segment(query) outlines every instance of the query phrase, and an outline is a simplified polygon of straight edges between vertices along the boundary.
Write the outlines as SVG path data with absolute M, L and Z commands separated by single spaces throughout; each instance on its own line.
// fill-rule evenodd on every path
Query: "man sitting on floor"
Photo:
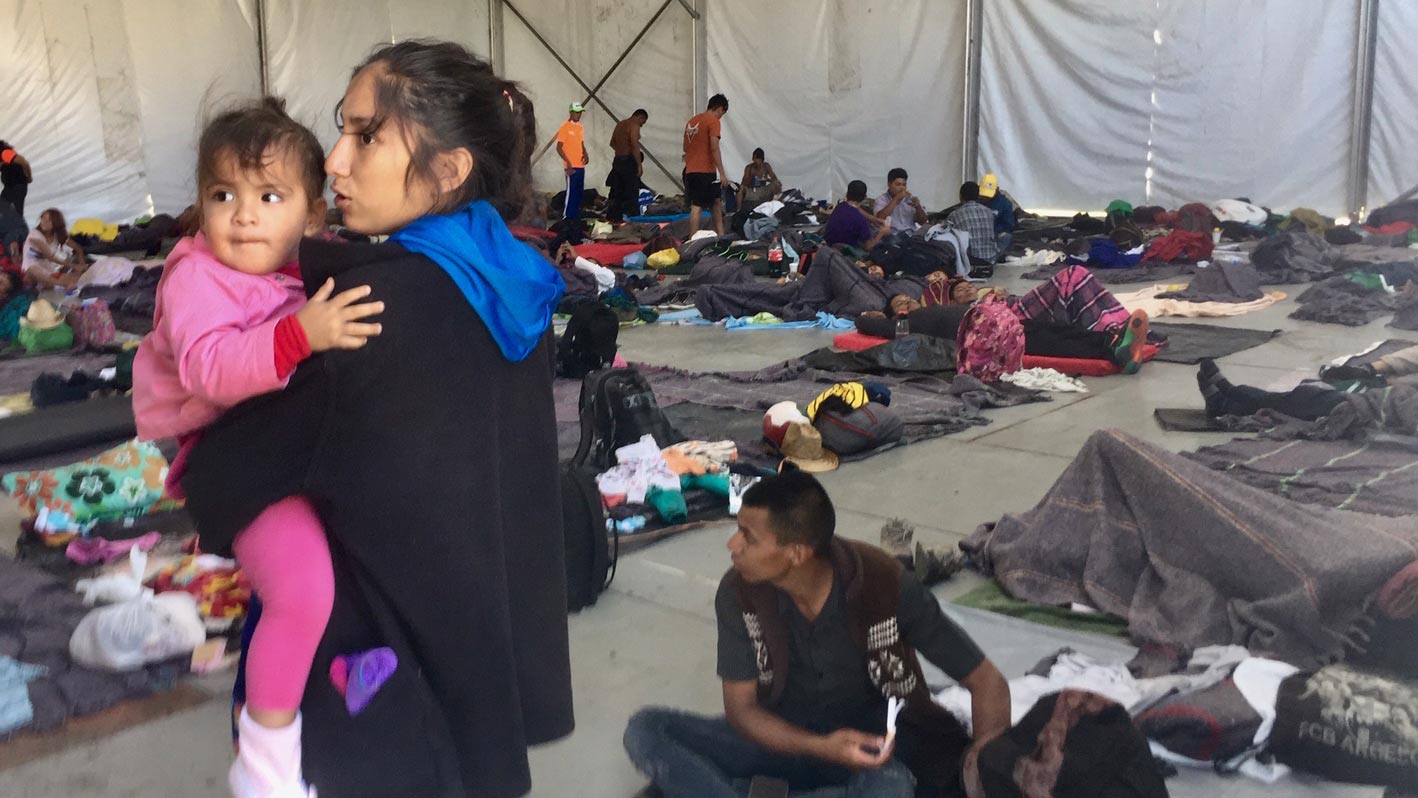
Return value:
M 874 207 L 876 217 L 880 220 L 887 222 L 893 231 L 913 232 L 919 225 L 928 222 L 928 217 L 918 198 L 908 191 L 908 175 L 905 169 L 898 167 L 890 170 L 888 174 L 888 191 L 876 199 Z
M 891 556 L 871 546 L 835 538 L 835 511 L 822 485 L 810 475 L 796 470 L 764 479 L 744 495 L 737 533 L 728 541 L 733 567 L 721 581 L 715 603 L 718 626 L 718 673 L 722 681 L 725 718 L 709 718 L 662 708 L 643 709 L 630 719 L 624 741 L 632 762 L 668 795 L 741 795 L 767 780 L 785 780 L 791 795 L 910 798 L 916 794 L 915 779 L 953 791 L 958 782 L 960 759 L 971 745 L 962 728 L 933 703 L 916 657 L 917 650 L 971 692 L 975 745 L 1007 729 L 1010 721 L 1009 685 L 963 631 L 945 616 L 935 598 Z M 888 696 L 906 700 L 895 737 L 887 735 Z
M 960 191 L 961 204 L 946 218 L 948 224 L 969 234 L 968 254 L 972 263 L 979 265 L 990 265 L 996 261 L 1000 253 L 999 244 L 995 236 L 995 213 L 991 209 L 980 203 L 980 186 L 973 181 L 962 184 Z
M 1013 201 L 999 188 L 998 179 L 993 173 L 987 173 L 981 180 L 979 186 L 979 201 L 994 213 L 994 235 L 998 248 L 998 259 L 1005 255 L 1012 243 L 1014 231 L 1018 225 Z
M 823 235 L 825 243 L 832 246 L 847 245 L 869 250 L 891 231 L 890 225 L 867 213 L 860 205 L 866 199 L 867 187 L 863 181 L 856 180 L 849 182 L 844 201 L 838 204 L 824 226 Z

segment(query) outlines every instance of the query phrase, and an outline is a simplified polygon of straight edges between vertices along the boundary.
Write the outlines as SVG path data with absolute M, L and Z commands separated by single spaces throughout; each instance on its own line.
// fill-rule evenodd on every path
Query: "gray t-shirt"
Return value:
M 788 624 L 790 665 L 782 699 L 772 710 L 789 723 L 822 735 L 845 727 L 879 735 L 885 732 L 885 699 L 868 677 L 863 656 L 849 630 L 844 585 L 837 579 L 817 620 L 809 622 L 785 593 L 778 593 L 780 613 Z M 971 638 L 944 614 L 936 598 L 908 571 L 902 575 L 898 617 L 902 639 L 957 682 L 972 673 L 985 657 Z M 722 580 L 715 601 L 718 628 L 718 676 L 725 681 L 757 681 L 756 653 L 749 637 L 738 595 L 727 579 Z
M 893 231 L 914 231 L 917 227 L 915 220 L 915 207 L 908 198 L 899 203 L 893 210 L 889 218 L 890 224 Z M 877 198 L 873 207 L 876 212 L 882 211 L 893 199 L 888 191 Z

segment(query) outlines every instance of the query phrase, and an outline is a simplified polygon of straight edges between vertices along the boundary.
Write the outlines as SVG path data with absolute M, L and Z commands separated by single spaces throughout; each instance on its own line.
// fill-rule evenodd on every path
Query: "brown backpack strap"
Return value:
M 758 673 L 758 695 L 761 707 L 774 707 L 781 698 L 785 688 L 787 670 L 790 665 L 788 632 L 779 611 L 776 588 L 766 584 L 752 585 L 747 583 L 734 571 L 729 575 L 739 600 L 746 628 L 754 648 Z

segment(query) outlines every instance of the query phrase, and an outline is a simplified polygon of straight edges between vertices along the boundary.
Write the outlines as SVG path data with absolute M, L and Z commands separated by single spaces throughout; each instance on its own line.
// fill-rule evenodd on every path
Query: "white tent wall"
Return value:
M 613 156 L 608 143 L 617 120 L 643 107 L 650 117 L 642 132 L 642 145 L 661 160 L 676 180 L 682 169 L 682 134 L 684 123 L 693 114 L 693 21 L 682 5 L 672 0 L 645 35 L 596 94 L 616 118 L 592 100 L 582 118 L 589 161 L 584 187 L 606 193 L 605 180 Z M 595 87 L 662 5 L 665 0 L 514 0 L 512 5 L 589 86 Z M 542 153 L 533 170 L 538 189 L 553 191 L 565 188 L 564 170 L 554 146 L 546 147 L 567 117 L 569 104 L 585 100 L 588 93 L 510 9 L 503 11 L 504 75 L 522 84 L 535 104 L 539 140 L 533 153 Z M 677 185 L 647 158 L 642 180 L 659 192 L 678 193 Z
M 132 218 L 151 209 L 144 171 L 138 103 L 121 3 L 116 0 L 80 3 L 57 0 L 0 1 L 0 50 L 7 67 L 0 85 L 0 108 L 8 109 L 0 135 L 30 161 L 34 176 L 25 205 L 27 220 L 33 225 L 44 208 L 59 207 L 70 220 L 83 217 Z
M 1355 57 L 1358 21 L 1356 0 L 1161 0 L 1157 44 L 1148 31 L 1147 49 L 1157 49 L 1156 100 L 1135 110 L 1142 114 L 1152 113 L 1152 182 L 1146 202 L 1174 208 L 1189 202 L 1241 196 L 1282 213 L 1296 207 L 1309 207 L 1334 216 L 1345 213 L 1349 183 L 1348 165 L 1352 128 Z
M 985 0 L 984 4 L 980 153 L 981 169 L 1000 172 L 1001 183 L 1030 207 L 1099 209 L 1115 198 L 1173 206 L 1240 195 L 1281 210 L 1304 205 L 1329 213 L 1343 213 L 1347 199 L 1358 3 L 1352 0 L 1157 0 L 1153 3 L 1120 3 L 1113 0 Z
M 1386 203 L 1418 184 L 1418 71 L 1414 67 L 1418 57 L 1418 4 L 1409 0 L 1385 0 L 1379 4 L 1379 13 L 1373 103 L 1373 117 L 1370 142 L 1368 206 L 1374 208 Z
M 930 208 L 953 204 L 961 178 L 961 131 L 965 84 L 965 0 L 894 0 L 890 2 L 862 2 L 851 0 L 789 0 L 769 4 L 746 0 L 710 0 L 706 13 L 709 93 L 722 92 L 729 98 L 730 110 L 724 122 L 723 156 L 730 178 L 737 180 L 754 147 L 762 147 L 784 184 L 818 198 L 841 198 L 850 179 L 864 179 L 873 195 L 884 190 L 887 170 L 899 166 L 909 171 L 911 188 Z
M 256 0 L 221 0 L 205 3 L 202 14 L 192 14 L 192 3 L 181 0 L 128 0 L 123 6 L 141 115 L 143 159 L 149 192 L 155 210 L 176 215 L 195 200 L 196 145 L 204 118 L 235 101 L 246 100 L 260 93 L 260 73 L 255 10 Z M 181 20 L 182 35 L 173 35 L 173 20 Z
M 875 194 L 893 165 L 909 169 L 913 190 L 934 207 L 950 203 L 961 178 L 993 170 L 1016 199 L 1033 208 L 1096 209 L 1115 197 L 1169 206 L 1239 194 L 1280 210 L 1306 205 L 1331 214 L 1345 213 L 1350 182 L 1365 180 L 1362 165 L 1350 175 L 1359 15 L 1371 0 L 973 0 L 982 16 L 978 169 L 960 169 L 967 0 L 704 0 L 706 89 L 731 98 L 723 143 L 726 169 L 736 179 L 754 146 L 764 147 L 784 182 L 816 197 L 837 198 L 851 179 L 864 179 Z M 181 0 L 0 0 L 0 107 L 19 109 L 0 130 L 35 166 L 26 215 L 33 224 L 43 207 L 58 206 L 69 216 L 123 221 L 153 210 L 175 212 L 191 201 L 196 136 L 203 116 L 235 99 L 255 95 L 261 82 L 256 7 L 264 8 L 268 89 L 287 98 L 296 117 L 314 126 L 326 147 L 334 141 L 333 109 L 353 65 L 382 42 L 421 36 L 452 38 L 485 57 L 491 52 L 490 0 L 204 0 L 200 12 Z M 682 3 L 673 0 L 598 92 L 612 113 L 592 102 L 584 119 L 592 162 L 586 186 L 603 189 L 613 120 L 643 106 L 652 114 L 643 141 L 676 177 L 681 167 L 681 130 L 695 108 L 694 24 Z M 1381 0 L 1378 15 L 1368 175 L 1368 206 L 1376 206 L 1418 183 L 1418 79 L 1408 66 L 1417 56 L 1418 3 Z M 586 83 L 596 84 L 664 0 L 511 0 Z M 566 104 L 587 93 L 509 10 L 502 16 L 503 73 L 524 83 L 538 105 L 539 149 L 564 119 Z M 539 188 L 555 190 L 563 181 L 553 150 L 536 165 Z M 674 191 L 674 181 L 648 162 L 644 179 L 657 190 Z
M 413 38 L 440 38 L 455 41 L 486 58 L 488 51 L 488 0 L 264 0 L 268 92 L 284 97 L 293 116 L 313 129 L 328 151 L 338 135 L 333 115 L 355 66 L 382 44 Z
M 982 31 L 979 155 L 979 171 L 997 173 L 1002 188 L 1026 207 L 1061 209 L 1103 208 L 1112 198 L 1140 198 L 1144 195 L 1148 129 L 1147 115 L 1153 64 L 1152 37 L 1157 13 L 1152 4 L 1106 0 L 1064 0 L 1042 3 L 1031 0 L 985 0 Z

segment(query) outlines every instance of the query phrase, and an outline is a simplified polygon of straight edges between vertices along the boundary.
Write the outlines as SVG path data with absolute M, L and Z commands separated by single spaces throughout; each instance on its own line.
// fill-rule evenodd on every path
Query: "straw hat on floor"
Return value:
M 65 322 L 64 317 L 50 301 L 43 299 L 38 299 L 31 304 L 25 316 L 19 321 L 22 328 L 41 331 L 57 328 Z

